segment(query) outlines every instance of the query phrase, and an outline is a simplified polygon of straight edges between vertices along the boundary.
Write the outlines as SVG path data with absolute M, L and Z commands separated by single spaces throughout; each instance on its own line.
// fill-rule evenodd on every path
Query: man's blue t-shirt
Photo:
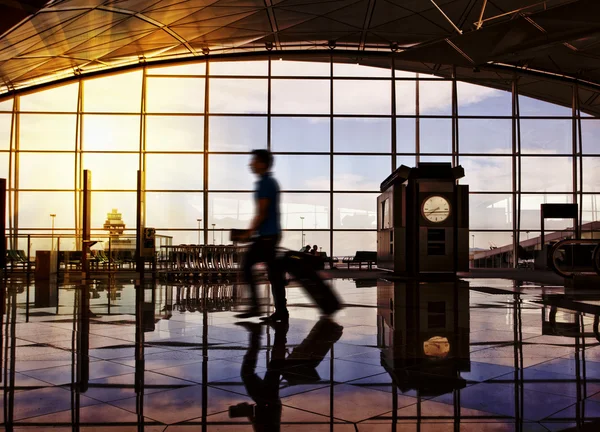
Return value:
M 259 236 L 278 235 L 281 233 L 279 204 L 279 187 L 275 179 L 267 172 L 256 184 L 255 199 L 257 203 L 261 199 L 265 198 L 269 200 L 269 204 L 267 210 L 267 216 L 258 229 Z

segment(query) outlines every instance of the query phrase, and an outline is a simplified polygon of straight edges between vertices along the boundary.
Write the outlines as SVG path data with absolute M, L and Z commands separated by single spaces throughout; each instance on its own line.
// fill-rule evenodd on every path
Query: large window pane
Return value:
M 124 73 L 92 79 L 84 80 L 84 95 L 83 99 L 85 112 L 118 112 L 139 113 L 141 109 L 142 71 L 141 70 L 133 72 Z
M 478 250 L 483 250 L 480 252 L 494 248 L 512 244 L 512 234 L 509 232 L 484 232 L 470 231 L 469 246 L 475 248 L 475 258 L 477 259 Z
M 334 195 L 334 210 L 333 214 L 334 222 L 333 228 L 354 229 L 376 229 L 377 198 L 378 194 L 341 194 L 339 193 Z
M 460 184 L 468 184 L 470 191 L 494 191 L 503 192 L 512 190 L 512 157 L 463 157 L 460 157 L 460 165 L 465 169 L 465 176 L 460 180 Z
M 583 157 L 583 192 L 596 192 L 600 191 L 600 157 Z
M 386 80 L 376 81 L 340 80 L 334 80 L 334 114 L 362 114 L 391 115 L 391 82 Z
M 495 194 L 471 194 L 469 198 L 469 229 L 482 229 L 497 230 L 512 229 L 513 212 L 512 195 L 504 194 L 505 195 Z
M 157 230 L 156 232 L 157 238 L 156 243 L 161 245 L 204 244 L 205 245 L 203 231 L 197 229 L 193 230 L 187 230 L 183 231 L 175 230 Z M 225 244 L 230 244 L 226 239 Z M 212 235 L 210 238 L 212 245 Z
M 498 90 L 488 87 L 462 82 L 457 82 L 458 115 L 487 116 L 512 116 L 512 93 L 507 91 Z
M 264 60 L 258 60 L 251 61 L 244 60 L 240 61 L 211 61 L 209 67 L 210 75 L 221 75 L 256 76 L 264 76 L 268 75 L 268 61 Z
M 309 231 L 307 230 L 302 233 L 302 231 L 284 231 L 282 234 L 282 238 L 281 245 L 282 247 L 294 250 L 300 250 L 303 245 L 317 245 L 320 251 L 325 252 L 330 256 L 330 250 L 329 243 L 330 239 L 328 231 Z M 304 238 L 301 237 L 304 233 Z
M 151 227 L 160 228 L 188 228 L 192 229 L 198 227 L 198 219 L 202 219 L 203 215 L 203 197 L 202 193 L 188 193 L 146 192 L 146 225 Z
M 452 161 L 452 156 L 450 155 L 444 156 L 446 155 L 440 156 L 423 156 L 422 154 L 419 158 L 420 163 L 421 162 L 442 162 L 451 163 Z
M 203 173 L 204 155 L 200 154 L 170 155 L 172 154 L 146 154 L 146 188 L 149 190 L 199 190 L 203 189 Z
M 227 151 L 244 152 L 267 147 L 267 117 L 220 117 L 211 117 L 209 121 L 209 151 Z
M 329 229 L 329 193 L 283 193 L 281 196 L 281 203 L 280 207 L 281 215 L 281 223 L 282 229 Z
M 252 193 L 210 193 L 208 196 L 209 216 L 208 225 L 211 230 L 214 223 L 216 229 L 224 228 L 226 229 L 239 228 L 241 229 L 248 228 L 251 220 L 255 213 L 255 205 Z
M 139 156 L 136 154 L 121 154 L 109 153 L 105 154 L 91 153 L 87 153 L 83 155 L 83 169 L 91 170 L 92 174 L 92 190 L 136 190 L 137 186 L 137 171 L 139 168 Z
M 34 111 L 57 112 L 77 112 L 77 102 L 79 87 L 79 83 L 74 83 L 44 90 L 38 91 L 20 96 L 19 107 L 20 111 Z
M 582 148 L 583 154 L 600 154 L 600 121 L 594 120 L 581 120 L 582 142 Z M 1 143 L 1 137 L 0 140 Z
M 582 224 L 598 221 L 600 220 L 600 195 L 594 194 L 584 195 L 583 197 L 582 220 Z
M 19 157 L 19 187 L 22 189 L 74 189 L 74 168 L 75 158 L 74 153 L 21 153 Z
M 209 155 L 209 163 L 208 161 L 209 171 L 208 186 L 209 190 L 253 190 L 256 179 L 250 170 L 249 165 L 251 159 L 251 155 Z M 277 164 L 277 157 L 274 164 Z
M 20 229 L 33 228 L 47 228 L 49 233 L 52 226 L 52 219 L 49 214 L 55 214 L 54 223 L 55 228 L 71 228 L 75 226 L 74 217 L 74 192 L 19 192 L 19 211 L 18 215 L 19 225 Z
M 9 153 L 7 152 L 0 152 L 0 178 L 3 178 L 8 179 L 9 171 Z M 8 213 L 7 211 L 7 215 L 8 217 Z
M 416 153 L 416 119 L 412 118 L 402 118 L 396 120 L 396 133 L 397 145 L 396 143 L 398 153 Z
M 338 257 L 347 256 L 354 256 L 357 251 L 377 251 L 377 233 L 373 231 L 367 232 L 345 232 L 341 231 L 339 232 L 334 232 L 333 236 L 334 248 L 333 254 Z
M 396 89 L 396 115 L 416 115 L 416 81 L 400 80 L 395 83 Z
M 519 112 L 521 116 L 572 116 L 572 108 L 560 106 L 552 103 L 543 101 L 525 96 L 519 94 Z M 558 87 L 557 82 L 553 82 L 552 86 Z
M 317 62 L 295 61 L 280 60 L 278 61 L 272 61 L 271 70 L 272 76 L 324 76 L 328 77 L 330 74 L 330 66 L 329 62 Z
M 350 63 L 333 63 L 333 76 L 350 77 L 391 77 L 391 66 L 387 68 L 379 67 L 373 67 Z
M 122 220 L 125 225 L 125 229 L 135 230 L 136 222 L 136 214 L 137 210 L 136 203 L 136 192 L 92 192 L 92 207 L 91 224 L 93 229 L 101 230 L 106 232 L 103 227 L 109 213 L 114 210 L 122 215 Z M 135 241 L 133 241 L 133 247 L 135 247 Z
M 334 156 L 334 190 L 353 191 L 359 190 L 364 191 L 379 191 L 381 182 L 391 173 L 391 161 L 390 157 L 380 156 Z
M 387 153 L 391 153 L 391 120 L 378 118 L 336 118 L 334 121 L 334 152 L 358 152 Z
M 421 81 L 419 83 L 419 104 L 420 114 L 429 115 L 451 115 L 452 111 L 452 82 L 440 80 L 432 81 Z
M 136 115 L 132 116 L 120 115 L 84 115 L 83 120 L 83 142 L 82 146 L 85 151 L 139 151 L 140 141 L 140 117 Z
M 266 79 L 210 79 L 209 110 L 212 113 L 242 113 L 263 114 L 267 112 L 267 91 L 268 83 Z
M 19 146 L 21 150 L 45 150 L 49 151 L 58 150 L 69 150 L 74 151 L 75 147 L 76 115 L 29 114 L 20 114 L 20 139 Z
M 206 72 L 206 62 L 188 62 L 178 65 L 174 65 L 158 67 L 150 67 L 146 70 L 148 75 L 204 75 Z
M 521 194 L 521 217 L 520 226 L 521 230 L 541 230 L 540 218 L 541 204 L 552 203 L 556 203 L 560 204 L 572 202 L 572 195 L 563 194 L 535 194 Z M 573 219 L 545 219 L 545 230 L 562 230 L 573 226 Z
M 274 175 L 280 185 L 281 190 L 329 190 L 330 186 L 330 160 L 329 156 L 303 156 L 305 155 L 293 156 L 279 155 L 275 157 L 274 168 Z
M 330 111 L 330 82 L 327 80 L 291 80 L 280 79 L 272 81 L 272 105 L 271 109 L 273 114 L 328 114 Z
M 572 132 L 572 120 L 531 120 L 523 119 L 520 121 L 521 135 L 521 153 L 543 153 L 566 154 L 571 154 L 573 137 Z
M 204 148 L 204 116 L 146 116 L 146 151 L 193 151 L 202 152 Z
M 459 119 L 459 152 L 464 153 L 512 153 L 512 120 L 508 119 Z
M 14 103 L 13 98 L 9 98 L 0 101 L 0 112 L 12 112 L 13 106 Z
M 450 119 L 442 119 L 420 118 L 420 151 L 423 153 L 452 153 L 452 123 Z
M 202 78 L 164 78 L 147 78 L 146 101 L 146 112 L 151 113 L 200 113 L 204 112 L 204 106 L 205 80 Z
M 521 185 L 522 191 L 531 192 L 568 192 L 572 191 L 572 158 L 566 157 L 521 157 Z
M 0 114 L 0 150 L 10 150 L 11 128 L 12 114 Z
M 416 167 L 416 156 L 408 155 L 402 155 L 396 157 L 396 165 L 397 169 L 399 166 L 404 165 L 408 167 Z
M 330 118 L 278 117 L 271 118 L 271 141 L 272 151 L 277 152 L 329 152 L 330 148 Z

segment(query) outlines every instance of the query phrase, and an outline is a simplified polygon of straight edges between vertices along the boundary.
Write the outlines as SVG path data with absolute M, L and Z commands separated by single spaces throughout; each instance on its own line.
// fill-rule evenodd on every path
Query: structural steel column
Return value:
M 393 173 L 397 167 L 397 121 L 396 117 L 397 113 L 396 108 L 396 92 L 395 69 L 395 60 L 392 56 L 391 63 L 392 74 L 391 93 L 391 145 L 392 161 L 391 166 Z
M 519 218 L 520 206 L 517 205 L 517 157 L 520 157 L 517 154 L 517 124 L 516 120 L 517 112 L 518 95 L 517 80 L 516 76 L 514 76 L 512 84 L 512 209 L 513 215 L 512 213 L 513 253 L 513 268 L 516 268 L 518 259 L 518 254 L 517 247 L 518 241 L 517 218 Z
M 333 92 L 334 92 L 333 69 L 333 54 L 330 54 L 330 173 L 329 208 L 329 235 L 330 252 L 331 250 L 330 257 L 334 256 L 333 224 L 334 216 L 334 199 L 333 195 L 334 185 L 334 121 L 333 117 L 334 103 L 334 97 Z
M 205 75 L 205 89 L 204 112 L 204 125 L 203 148 L 204 155 L 203 160 L 203 231 L 204 243 L 207 244 L 208 232 L 208 214 L 209 216 L 208 207 L 208 196 L 209 152 L 209 86 L 210 66 L 210 62 L 207 56 L 206 62 Z
M 82 228 L 83 206 L 82 192 L 83 188 L 83 147 L 82 143 L 83 131 L 83 113 L 84 81 L 80 78 L 78 82 L 77 111 L 76 116 L 75 147 L 74 192 L 75 240 L 75 248 L 82 251 Z
M 11 123 L 9 147 L 9 156 L 8 179 L 8 201 L 9 223 L 9 235 L 10 249 L 14 249 L 16 248 L 14 243 L 13 234 L 14 219 L 16 214 L 13 210 L 14 184 L 14 180 L 13 157 L 15 153 L 13 144 L 14 142 L 15 129 L 17 96 L 13 97 L 13 104 L 11 118 Z

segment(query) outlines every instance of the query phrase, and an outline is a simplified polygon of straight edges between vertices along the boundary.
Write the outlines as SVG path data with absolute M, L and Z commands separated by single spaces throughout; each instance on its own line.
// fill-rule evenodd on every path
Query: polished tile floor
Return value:
M 0 415 L 5 430 L 100 431 L 281 431 L 547 431 L 600 429 L 594 422 L 600 419 L 600 292 L 567 292 L 563 287 L 517 286 L 511 281 L 492 279 L 419 284 L 381 280 L 332 280 L 333 287 L 347 306 L 332 317 L 323 319 L 300 287 L 288 287 L 289 324 L 263 325 L 257 320 L 240 321 L 234 315 L 244 309 L 244 287 L 225 285 L 150 286 L 136 290 L 129 280 L 91 285 L 88 297 L 79 285 L 30 283 L 15 279 L 7 281 L 0 335 L 2 366 L 0 377 L 4 408 Z M 263 286 L 264 302 L 268 303 L 268 287 Z

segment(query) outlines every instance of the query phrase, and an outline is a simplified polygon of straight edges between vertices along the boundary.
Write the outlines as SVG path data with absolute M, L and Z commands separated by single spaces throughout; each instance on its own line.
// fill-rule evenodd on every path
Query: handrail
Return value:
M 596 245 L 592 254 L 591 264 L 593 271 L 600 276 L 600 240 L 596 239 L 566 239 L 556 242 L 548 251 L 549 268 L 559 275 L 565 278 L 571 278 L 578 272 L 566 272 L 560 269 L 556 260 L 558 257 L 556 252 L 563 247 L 569 245 L 583 244 Z

